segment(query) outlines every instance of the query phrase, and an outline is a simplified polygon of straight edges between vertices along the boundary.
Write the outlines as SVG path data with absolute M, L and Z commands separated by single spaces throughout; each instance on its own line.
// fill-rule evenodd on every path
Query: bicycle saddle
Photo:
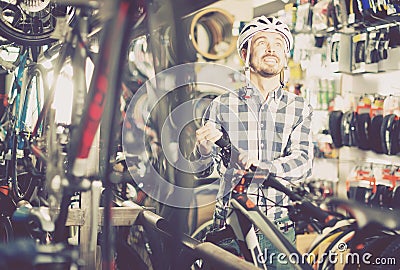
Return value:
M 336 198 L 332 198 L 328 200 L 328 204 L 340 208 L 349 212 L 351 216 L 355 218 L 358 226 L 360 229 L 364 228 L 368 226 L 373 226 L 381 228 L 386 228 L 390 230 L 400 230 L 400 210 L 391 210 L 384 208 L 373 208 L 369 207 L 364 204 L 357 202 L 353 200 L 348 200 Z

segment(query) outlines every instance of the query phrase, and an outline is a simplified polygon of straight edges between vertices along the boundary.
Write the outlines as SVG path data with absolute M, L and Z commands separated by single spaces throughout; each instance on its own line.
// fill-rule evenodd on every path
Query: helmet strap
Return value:
M 252 37 L 247 41 L 248 46 L 247 46 L 245 62 L 244 70 L 246 79 L 247 81 L 247 88 L 250 88 L 250 72 L 251 74 L 250 65 L 250 49 L 251 45 Z
M 284 77 L 285 73 L 285 69 L 287 68 L 285 68 L 281 70 L 280 75 L 280 83 L 282 87 L 285 85 L 285 80 L 284 82 L 285 77 L 284 79 L 285 75 Z

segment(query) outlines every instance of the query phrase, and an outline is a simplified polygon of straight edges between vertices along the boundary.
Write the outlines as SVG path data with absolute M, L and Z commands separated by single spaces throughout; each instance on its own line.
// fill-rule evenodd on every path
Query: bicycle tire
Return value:
M 128 240 L 119 241 L 117 245 L 117 261 L 118 269 L 124 270 L 127 269 L 131 269 L 132 265 L 134 265 L 135 269 L 142 270 L 151 270 L 156 269 L 153 265 L 151 255 L 149 252 L 148 240 L 145 232 L 140 225 L 132 225 L 129 232 L 123 235 L 127 236 L 123 238 Z M 121 239 L 121 235 L 119 235 L 119 239 Z
M 347 248 L 347 245 L 348 241 L 352 239 L 354 235 L 355 232 L 353 228 L 350 228 L 350 229 L 343 231 L 339 236 L 335 238 L 329 246 L 325 249 L 324 253 L 325 255 L 330 254 L 334 254 L 338 255 L 337 251 L 343 252 L 346 250 L 341 250 L 340 245 L 341 245 L 345 244 Z M 323 260 L 321 264 L 320 263 L 318 269 L 321 270 L 335 269 L 335 264 L 338 262 L 332 262 L 331 258 L 328 256 L 324 256 Z M 342 258 L 337 258 L 335 259 L 340 259 L 340 263 L 344 262 L 343 261 Z
M 208 232 L 210 232 L 213 228 L 213 219 L 209 220 L 200 225 L 191 235 L 191 237 L 197 240 L 202 241 Z
M 202 241 L 204 240 L 207 233 L 213 230 L 213 220 L 208 220 L 199 226 L 191 235 L 191 237 L 197 240 Z M 196 260 L 193 264 L 191 269 L 194 270 L 202 269 L 204 270 L 208 269 L 208 268 L 202 260 Z
M 392 242 L 393 235 L 378 235 L 375 240 L 370 242 L 369 244 L 365 245 L 363 252 L 361 252 L 361 254 L 365 254 L 367 253 L 372 255 L 371 260 L 378 258 L 380 255 L 385 249 L 385 248 L 389 246 Z M 374 265 L 367 264 L 362 261 L 361 262 L 360 267 L 363 269 L 375 269 Z
M 339 235 L 337 234 L 346 230 L 352 226 L 355 226 L 350 223 L 347 222 L 347 221 L 343 224 L 336 224 L 334 227 L 330 228 L 325 228 L 322 234 L 318 235 L 317 237 L 312 243 L 308 251 L 309 254 L 313 254 L 318 253 L 318 248 L 319 250 L 320 245 L 328 239 L 332 237 L 332 235 Z
M 154 268 L 149 257 L 150 256 L 146 256 L 147 252 L 144 245 L 141 245 L 137 242 L 135 243 L 128 240 L 130 242 L 128 244 L 127 239 L 131 239 L 133 238 L 128 238 L 129 234 L 129 228 L 125 227 L 126 228 L 119 228 L 117 233 L 116 250 L 117 255 L 115 260 L 117 267 L 117 269 L 122 270 L 127 270 L 132 269 L 133 264 L 135 267 L 133 268 L 140 270 L 147 270 L 154 269 Z
M 380 259 L 384 259 L 386 260 L 390 258 L 394 258 L 394 264 L 375 265 L 374 269 L 384 270 L 395 270 L 399 269 L 400 265 L 400 236 L 397 236 L 382 252 L 378 255 Z
M 2 215 L 0 215 L 0 243 L 9 243 L 14 240 L 14 233 L 12 225 L 10 220 L 9 217 Z
M 47 87 L 46 81 L 44 76 L 45 70 L 39 65 L 33 65 L 28 68 L 26 80 L 26 95 L 23 106 L 26 110 L 27 117 L 31 119 L 25 121 L 22 132 L 29 135 L 32 131 L 37 122 L 37 118 L 43 105 L 42 101 Z M 41 170 L 41 162 L 34 158 L 26 152 L 24 150 L 24 156 L 21 158 L 17 158 L 13 161 L 16 166 L 12 180 L 12 195 L 15 201 L 26 200 L 30 199 L 36 186 L 34 169 Z M 41 136 L 41 130 L 37 136 Z M 26 140 L 24 143 L 27 144 Z
M 52 43 L 57 40 L 52 35 L 56 26 L 57 17 L 59 17 L 67 15 L 67 10 L 63 11 L 64 7 L 57 6 L 56 4 L 50 3 L 44 8 L 39 11 L 31 12 L 27 9 L 23 9 L 20 4 L 14 5 L 6 2 L 0 1 L 0 34 L 9 40 L 21 45 L 32 46 L 39 46 Z

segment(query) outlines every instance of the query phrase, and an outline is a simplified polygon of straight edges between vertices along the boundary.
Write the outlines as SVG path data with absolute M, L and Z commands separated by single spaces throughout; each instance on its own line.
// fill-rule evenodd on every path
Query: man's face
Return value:
M 279 33 L 275 33 L 265 32 L 262 31 L 254 35 L 252 39 L 251 46 L 251 50 L 250 63 L 253 69 L 259 74 L 264 77 L 271 77 L 280 74 L 286 63 L 287 59 L 285 48 L 285 42 L 283 37 Z

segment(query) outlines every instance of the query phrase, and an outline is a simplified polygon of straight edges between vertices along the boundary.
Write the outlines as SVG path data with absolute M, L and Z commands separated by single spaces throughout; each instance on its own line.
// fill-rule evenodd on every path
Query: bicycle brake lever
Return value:
M 220 139 L 215 142 L 215 144 L 219 146 L 222 150 L 221 151 L 222 160 L 224 164 L 225 167 L 232 166 L 230 167 L 235 167 L 238 169 L 242 169 L 240 165 L 239 164 L 239 159 L 240 151 L 232 144 L 226 131 L 222 130 L 223 135 L 222 135 Z M 254 165 L 253 164 L 247 169 L 251 172 L 256 172 L 258 168 Z
M 215 142 L 215 144 L 219 146 L 221 149 L 221 157 L 225 167 L 235 167 L 239 169 L 241 169 L 240 165 L 238 164 L 239 162 L 239 157 L 240 153 L 238 149 L 233 145 L 232 145 L 228 136 L 226 132 L 224 131 L 223 130 L 223 134 L 220 139 Z

